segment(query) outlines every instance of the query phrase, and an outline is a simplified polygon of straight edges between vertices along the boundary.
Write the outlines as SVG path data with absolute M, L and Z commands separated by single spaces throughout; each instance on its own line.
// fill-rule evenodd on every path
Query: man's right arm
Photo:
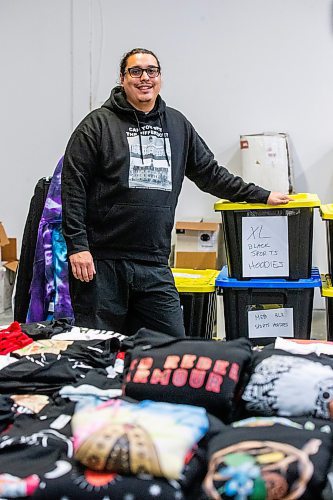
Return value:
M 86 227 L 87 211 L 87 199 L 89 190 L 96 167 L 97 149 L 94 135 L 78 128 L 73 134 L 67 146 L 65 154 L 62 173 L 62 218 L 63 234 L 66 242 L 69 259 L 74 277 L 83 281 L 90 281 L 95 273 L 94 263 L 90 253 Z

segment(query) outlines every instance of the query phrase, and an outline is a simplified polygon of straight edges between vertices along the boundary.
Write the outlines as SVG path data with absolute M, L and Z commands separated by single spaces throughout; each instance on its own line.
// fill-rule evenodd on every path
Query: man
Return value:
M 65 153 L 62 177 L 63 233 L 66 241 L 72 275 L 70 279 L 71 297 L 77 325 L 103 329 L 112 329 L 130 336 L 143 326 L 175 336 L 184 336 L 183 318 L 178 295 L 168 261 L 175 209 L 185 174 L 202 190 L 228 200 L 268 203 L 272 205 L 287 203 L 290 197 L 282 193 L 270 192 L 253 184 L 248 184 L 218 165 L 208 147 L 185 117 L 177 110 L 167 107 L 159 94 L 161 86 L 161 66 L 155 54 L 149 50 L 138 48 L 126 53 L 120 64 L 120 85 L 113 89 L 110 97 L 101 108 L 93 111 L 78 125 L 69 142 Z

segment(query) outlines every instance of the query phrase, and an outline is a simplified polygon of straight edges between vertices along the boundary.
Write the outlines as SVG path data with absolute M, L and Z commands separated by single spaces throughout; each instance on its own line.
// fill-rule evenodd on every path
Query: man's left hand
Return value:
M 271 192 L 267 200 L 267 204 L 272 205 L 276 205 L 287 204 L 288 202 L 293 200 L 294 199 L 290 196 L 286 194 L 279 192 Z

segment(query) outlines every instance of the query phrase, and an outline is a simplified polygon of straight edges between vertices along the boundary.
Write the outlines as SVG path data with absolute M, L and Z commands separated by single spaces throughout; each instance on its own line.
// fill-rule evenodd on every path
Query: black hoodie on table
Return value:
M 133 259 L 167 264 L 171 246 L 171 232 L 173 227 L 175 210 L 182 183 L 185 175 L 202 190 L 215 196 L 233 201 L 266 202 L 270 192 L 251 183 L 247 184 L 239 177 L 233 175 L 225 168 L 218 165 L 212 153 L 187 119 L 177 110 L 167 107 L 159 95 L 154 108 L 150 113 L 139 112 L 128 103 L 121 87 L 115 87 L 102 107 L 91 112 L 78 126 L 71 137 L 65 153 L 62 177 L 63 230 L 69 255 L 88 249 L 96 259 Z

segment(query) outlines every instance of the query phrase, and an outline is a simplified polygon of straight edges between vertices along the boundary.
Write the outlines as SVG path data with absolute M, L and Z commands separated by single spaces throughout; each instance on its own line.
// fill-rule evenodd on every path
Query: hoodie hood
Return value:
M 129 114 L 133 116 L 136 115 L 140 118 L 143 117 L 148 117 L 153 119 L 159 116 L 165 112 L 166 105 L 162 98 L 158 95 L 153 109 L 149 113 L 145 113 L 141 111 L 136 109 L 127 101 L 125 93 L 122 86 L 117 86 L 111 90 L 111 94 L 109 98 L 102 106 L 112 111 L 117 114 Z
M 170 161 L 168 157 L 163 125 L 162 114 L 164 114 L 166 106 L 165 103 L 159 95 L 157 97 L 154 108 L 149 112 L 145 113 L 135 108 L 127 101 L 125 93 L 122 86 L 118 86 L 112 89 L 109 99 L 101 106 L 110 110 L 119 115 L 119 114 L 128 115 L 133 117 L 138 128 L 139 133 L 140 151 L 142 164 L 144 164 L 144 160 L 141 133 L 140 120 L 146 122 L 150 120 L 158 119 L 163 133 L 164 149 L 168 165 L 170 165 Z

